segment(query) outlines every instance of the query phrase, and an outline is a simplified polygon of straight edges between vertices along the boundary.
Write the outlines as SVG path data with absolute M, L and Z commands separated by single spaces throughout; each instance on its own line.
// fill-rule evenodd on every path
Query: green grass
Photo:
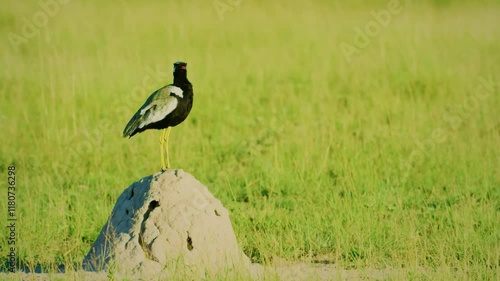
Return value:
M 340 47 L 341 43 L 354 44 L 355 27 L 362 28 L 373 19 L 369 11 L 386 9 L 388 1 L 317 1 L 307 4 L 297 0 L 284 3 L 244 0 L 220 19 L 211 1 L 128 1 L 106 2 L 74 0 L 65 5 L 39 29 L 39 34 L 15 48 L 9 43 L 9 32 L 20 34 L 27 19 L 42 9 L 34 2 L 8 0 L 0 11 L 0 61 L 0 169 L 2 173 L 2 194 L 6 194 L 8 164 L 17 166 L 18 255 L 20 262 L 32 268 L 38 264 L 48 268 L 80 262 L 99 233 L 120 193 L 131 183 L 160 169 L 158 131 L 145 132 L 129 140 L 120 137 L 124 125 L 153 90 L 170 82 L 173 61 L 187 60 L 190 80 L 194 83 L 195 105 L 187 120 L 171 132 L 171 164 L 196 176 L 230 211 L 237 238 L 244 251 L 255 261 L 268 264 L 277 258 L 293 261 L 323 260 L 345 268 L 410 268 L 407 279 L 452 279 L 493 280 L 499 278 L 500 258 L 500 150 L 500 98 L 500 4 L 494 0 L 466 4 L 461 1 L 413 1 L 391 18 L 391 22 L 348 62 Z M 8 253 L 6 229 L 0 235 L 2 265 Z M 496 83 L 492 89 L 475 92 L 482 79 Z M 2 225 L 6 223 L 7 197 L 0 198 Z M 418 142 L 427 142 L 427 148 L 419 149 Z

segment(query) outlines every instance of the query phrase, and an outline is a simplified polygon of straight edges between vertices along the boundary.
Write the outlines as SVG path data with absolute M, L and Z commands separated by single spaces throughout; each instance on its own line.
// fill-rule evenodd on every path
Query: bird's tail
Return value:
M 137 128 L 138 130 L 141 120 L 140 116 L 136 114 L 132 118 L 128 123 L 125 128 L 123 132 L 123 137 L 131 137 L 137 133 L 138 133 Z

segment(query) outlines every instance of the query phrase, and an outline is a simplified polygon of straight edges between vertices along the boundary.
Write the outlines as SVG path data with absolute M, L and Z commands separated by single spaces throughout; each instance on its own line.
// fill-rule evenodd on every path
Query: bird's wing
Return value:
M 144 104 L 134 115 L 128 123 L 123 132 L 123 137 L 132 136 L 136 130 L 141 129 L 148 125 L 162 120 L 176 108 L 178 103 L 176 96 L 182 98 L 182 89 L 173 85 L 168 85 L 154 92 L 147 100 Z

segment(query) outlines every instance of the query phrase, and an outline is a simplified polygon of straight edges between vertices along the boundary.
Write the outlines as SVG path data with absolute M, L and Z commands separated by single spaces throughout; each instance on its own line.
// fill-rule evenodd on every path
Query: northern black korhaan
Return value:
M 174 63 L 173 75 L 174 77 L 173 84 L 168 85 L 161 88 L 152 93 L 146 101 L 130 120 L 123 131 L 123 137 L 131 137 L 138 133 L 142 132 L 149 129 L 155 129 L 162 130 L 160 138 L 160 143 L 161 161 L 162 169 L 170 168 L 170 164 L 168 152 L 168 141 L 171 128 L 183 122 L 187 117 L 191 110 L 193 102 L 193 90 L 192 85 L 187 78 L 187 63 L 178 61 Z M 167 157 L 167 166 L 165 166 L 165 162 L 164 147 Z

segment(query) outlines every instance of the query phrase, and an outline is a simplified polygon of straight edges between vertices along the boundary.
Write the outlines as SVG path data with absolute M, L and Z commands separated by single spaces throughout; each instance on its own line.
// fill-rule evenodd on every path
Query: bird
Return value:
M 123 137 L 130 138 L 136 134 L 149 129 L 153 129 L 162 130 L 160 137 L 160 149 L 162 170 L 170 169 L 170 165 L 168 145 L 170 133 L 171 129 L 184 121 L 190 113 L 193 103 L 193 87 L 187 77 L 187 62 L 178 61 L 174 63 L 173 72 L 173 83 L 165 86 L 153 92 L 145 102 L 133 116 L 123 130 Z M 164 148 L 166 152 L 167 165 L 165 165 L 165 161 Z

